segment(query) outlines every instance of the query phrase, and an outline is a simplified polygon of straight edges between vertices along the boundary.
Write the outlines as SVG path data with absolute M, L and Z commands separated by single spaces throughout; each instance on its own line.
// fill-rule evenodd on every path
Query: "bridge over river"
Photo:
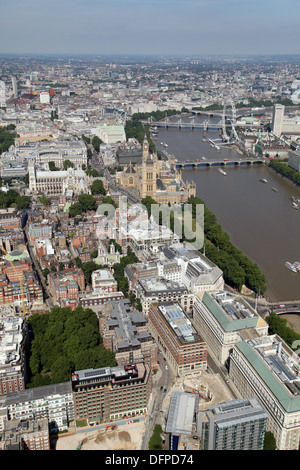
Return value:
M 258 159 L 253 158 L 251 159 L 246 159 L 248 160 L 242 159 L 240 160 L 208 161 L 199 160 L 191 161 L 176 162 L 176 168 L 180 169 L 185 168 L 202 168 L 214 166 L 239 166 L 246 165 L 263 164 L 264 160 L 257 158 Z

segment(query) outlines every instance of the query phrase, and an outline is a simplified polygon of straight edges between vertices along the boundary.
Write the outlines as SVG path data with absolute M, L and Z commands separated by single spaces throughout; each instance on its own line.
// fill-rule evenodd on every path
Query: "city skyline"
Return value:
M 189 0 L 183 1 L 159 0 L 145 1 L 129 0 L 125 1 L 115 0 L 108 1 L 100 0 L 67 0 L 48 2 L 32 0 L 8 2 L 4 0 L 1 5 L 0 36 L 0 53 L 19 54 L 91 54 L 108 55 L 112 54 L 145 55 L 277 55 L 298 53 L 299 33 L 297 27 L 297 19 L 300 5 L 298 0 L 287 0 L 283 6 L 280 0 L 272 1 L 272 8 L 265 0 L 248 3 L 235 0 Z

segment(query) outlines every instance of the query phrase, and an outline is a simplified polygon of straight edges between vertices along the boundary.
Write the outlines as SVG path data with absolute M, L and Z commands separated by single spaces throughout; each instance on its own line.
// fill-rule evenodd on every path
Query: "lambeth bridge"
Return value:
M 243 160 L 239 160 L 217 161 L 201 161 L 203 160 L 188 161 L 176 162 L 176 168 L 180 169 L 185 168 L 198 168 L 203 167 L 222 166 L 220 167 L 227 166 L 242 166 L 258 164 L 263 164 L 265 160 L 252 158 L 252 159 Z

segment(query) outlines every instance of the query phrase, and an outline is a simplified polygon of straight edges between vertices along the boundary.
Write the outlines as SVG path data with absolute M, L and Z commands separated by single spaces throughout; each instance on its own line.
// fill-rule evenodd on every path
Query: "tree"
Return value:
M 31 197 L 29 196 L 17 196 L 16 200 L 15 201 L 16 207 L 19 209 L 26 209 L 30 207 L 31 201 Z
M 66 159 L 65 161 L 64 159 L 63 166 L 64 170 L 67 170 L 69 168 L 74 168 L 74 164 L 68 159 Z
M 101 139 L 97 136 L 94 136 L 92 140 L 92 145 L 97 152 L 99 152 L 101 143 L 103 143 Z
M 273 434 L 269 431 L 268 430 L 265 434 L 264 445 L 263 449 L 266 450 L 276 450 L 276 440 Z
M 57 167 L 55 165 L 54 161 L 49 161 L 48 164 L 50 171 L 59 171 L 61 170 Z
M 89 368 L 108 367 L 116 366 L 115 355 L 112 351 L 104 349 L 102 339 L 99 333 L 99 328 L 97 315 L 90 309 L 85 309 L 78 306 L 74 311 L 67 307 L 54 307 L 49 314 L 34 314 L 30 316 L 29 321 L 33 336 L 29 357 L 30 387 L 38 386 L 69 381 L 73 370 Z
M 45 268 L 42 272 L 43 275 L 46 279 L 47 277 L 50 272 L 51 271 L 47 268 Z
M 118 206 L 118 204 L 110 197 L 112 196 L 104 196 L 102 200 L 102 204 L 109 204 L 113 206 L 115 208 L 119 207 Z
M 162 437 L 161 439 L 162 427 L 159 425 L 155 425 L 153 433 L 149 441 L 149 450 L 161 450 L 162 448 Z
M 38 198 L 41 203 L 46 206 L 50 204 L 50 198 L 44 195 L 43 195 Z
M 86 170 L 85 171 L 85 172 L 87 176 L 98 177 L 100 176 L 100 172 L 99 174 L 98 170 L 89 168 Z
M 96 179 L 98 180 L 93 181 L 93 182 L 90 188 L 93 195 L 94 194 L 99 194 L 106 195 L 107 192 L 106 191 L 103 184 L 102 180 Z
M 77 203 L 72 204 L 69 209 L 69 216 L 71 217 L 75 217 L 77 215 L 81 215 L 83 211 L 82 208 L 81 204 L 79 202 L 75 202 Z
M 92 195 L 88 194 L 82 194 L 78 197 L 78 201 L 81 205 L 84 212 L 88 211 L 89 210 L 96 210 L 97 208 L 97 202 L 95 198 Z
M 96 249 L 91 253 L 90 257 L 93 259 L 94 259 L 98 257 L 98 249 Z

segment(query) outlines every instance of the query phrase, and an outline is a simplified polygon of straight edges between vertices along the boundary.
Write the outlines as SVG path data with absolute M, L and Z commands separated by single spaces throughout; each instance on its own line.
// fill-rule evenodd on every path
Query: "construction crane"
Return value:
M 18 278 L 20 283 L 21 297 L 23 314 L 25 317 L 26 313 L 24 298 L 23 287 L 22 280 L 14 265 L 9 256 L 3 245 L 0 245 L 0 248 L 7 257 L 7 258 L 16 274 Z

